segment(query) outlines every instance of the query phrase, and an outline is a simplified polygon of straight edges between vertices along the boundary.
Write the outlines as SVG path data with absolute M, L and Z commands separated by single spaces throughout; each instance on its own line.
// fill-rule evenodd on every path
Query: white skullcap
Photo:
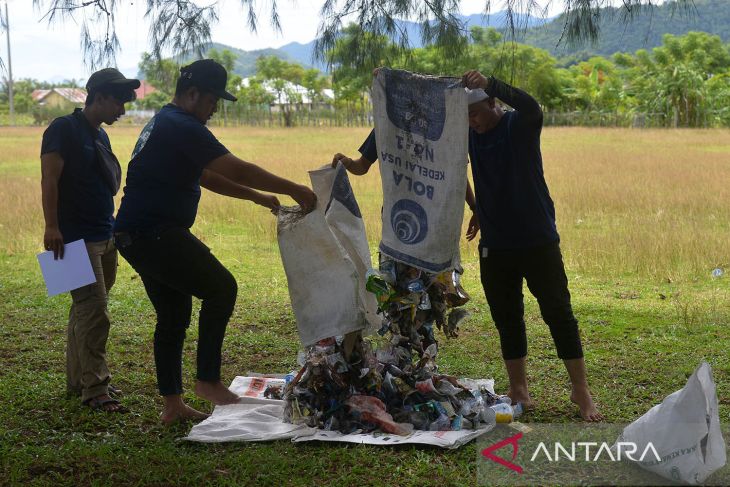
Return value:
M 490 97 L 483 89 L 478 89 L 470 90 L 465 88 L 468 98 L 468 104 L 470 105 L 484 100 Z

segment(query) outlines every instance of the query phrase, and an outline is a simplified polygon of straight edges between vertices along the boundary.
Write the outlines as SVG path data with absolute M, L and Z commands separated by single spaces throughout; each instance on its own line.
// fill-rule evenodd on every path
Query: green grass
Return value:
M 152 352 L 153 312 L 140 283 L 127 264 L 122 264 L 110 307 L 114 319 L 108 354 L 115 383 L 125 391 L 124 402 L 133 412 L 127 416 L 95 413 L 64 397 L 64 326 L 69 300 L 64 296 L 48 299 L 43 294 L 32 255 L 2 258 L 2 326 L 0 346 L 0 453 L 3 477 L 8 484 L 100 484 L 148 485 L 221 483 L 274 485 L 327 483 L 335 485 L 463 485 L 474 483 L 477 457 L 474 443 L 454 452 L 415 447 L 388 449 L 362 446 L 273 443 L 212 445 L 181 442 L 190 425 L 162 428 L 157 421 L 160 403 L 155 384 Z M 727 423 L 730 410 L 728 343 L 729 291 L 726 279 L 678 284 L 642 282 L 638 280 L 604 281 L 572 274 L 571 278 L 576 314 L 580 317 L 592 388 L 610 422 L 628 422 L 638 417 L 668 394 L 681 387 L 701 359 L 713 364 L 721 405 L 721 420 Z M 223 255 L 222 260 L 240 280 L 239 301 L 226 336 L 223 375 L 229 380 L 248 371 L 285 372 L 294 369 L 298 342 L 278 253 L 271 245 L 243 245 L 236 257 Z M 464 282 L 474 298 L 468 306 L 474 314 L 457 340 L 442 340 L 441 369 L 457 376 L 495 377 L 498 389 L 504 390 L 506 381 L 499 355 L 498 340 L 472 268 Z M 533 299 L 528 296 L 526 313 L 530 340 L 529 376 L 538 408 L 525 422 L 577 422 L 576 410 L 568 400 L 568 382 Z M 196 331 L 192 326 L 185 346 L 185 382 L 192 385 Z M 185 400 L 207 411 L 211 407 L 188 394 Z M 692 303 L 686 314 L 683 303 Z
M 16 145 L 13 157 L 0 155 L 0 191 L 5 205 L 0 220 L 0 469 L 0 485 L 315 485 L 468 485 L 476 483 L 477 451 L 474 442 L 456 451 L 406 446 L 388 449 L 354 445 L 271 443 L 194 444 L 179 440 L 189 432 L 190 424 L 164 428 L 157 422 L 161 403 L 156 389 L 152 351 L 154 315 L 139 279 L 122 259 L 110 305 L 113 321 L 107 352 L 114 383 L 124 391 L 124 404 L 133 411 L 127 415 L 108 415 L 88 410 L 65 396 L 64 349 L 69 297 L 46 298 L 34 255 L 41 233 L 37 194 L 37 132 L 18 134 L 28 152 Z M 599 247 L 609 236 L 601 234 L 607 221 L 629 232 L 621 202 L 605 201 L 606 210 L 577 192 L 567 172 L 553 194 L 557 202 L 574 307 L 581 326 L 590 381 L 595 397 L 610 422 L 631 422 L 683 384 L 702 359 L 713 365 L 722 423 L 730 422 L 730 275 L 714 280 L 709 274 L 714 265 L 729 261 L 727 240 L 715 259 L 698 262 L 674 244 L 673 234 L 655 235 L 658 262 L 620 265 L 608 255 L 597 265 L 583 254 L 594 247 L 596 252 L 640 252 L 643 260 L 652 258 L 650 250 L 639 246 L 629 233 L 617 233 L 612 248 Z M 223 380 L 228 381 L 248 371 L 282 373 L 294 369 L 299 345 L 271 216 L 244 203 L 227 203 L 206 194 L 195 229 L 239 281 L 239 296 L 224 344 Z M 441 339 L 440 368 L 456 376 L 494 377 L 498 391 L 505 391 L 506 381 L 496 333 L 480 287 L 473 245 L 464 246 L 465 286 L 473 297 L 467 307 L 473 314 L 457 340 Z M 578 422 L 577 409 L 568 401 L 568 380 L 533 298 L 526 293 L 526 316 L 530 349 L 528 373 L 537 410 L 522 419 L 526 422 Z M 354 147 L 365 131 L 317 132 L 309 146 L 311 167 L 323 164 L 326 152 Z M 288 148 L 275 144 L 281 132 L 258 130 L 250 147 L 253 161 L 292 157 Z M 716 225 L 727 230 L 730 205 L 727 199 L 704 211 L 689 209 L 702 217 L 694 222 L 685 214 L 689 228 Z M 184 383 L 192 387 L 197 330 L 194 318 L 185 346 Z M 374 212 L 379 194 L 370 182 L 352 182 L 366 212 Z M 690 186 L 693 168 L 688 167 L 682 190 L 688 202 L 706 188 Z M 208 412 L 211 406 L 187 392 L 185 401 Z M 613 131 L 604 131 L 600 144 L 617 139 Z M 123 151 L 132 145 L 131 136 L 115 143 Z M 597 215 L 573 226 L 574 215 Z M 583 186 L 593 184 L 589 171 L 584 170 Z M 640 192 L 643 181 L 637 180 L 635 187 L 620 190 Z M 225 134 L 232 145 L 238 143 L 231 132 Z M 579 142 L 590 147 L 590 133 Z M 303 170 L 298 165 L 294 177 L 302 179 Z M 291 139 L 302 138 L 302 132 L 292 132 Z M 693 243 L 703 253 L 703 240 Z M 661 133 L 650 133 L 661 144 Z M 674 137 L 673 132 L 664 132 L 667 141 Z

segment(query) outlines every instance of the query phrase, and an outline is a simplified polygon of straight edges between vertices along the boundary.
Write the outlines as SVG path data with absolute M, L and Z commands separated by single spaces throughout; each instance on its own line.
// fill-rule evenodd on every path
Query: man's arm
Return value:
M 230 153 L 226 153 L 208 163 L 205 168 L 224 177 L 229 180 L 240 185 L 269 192 L 290 195 L 306 212 L 314 209 L 316 202 L 316 196 L 312 190 L 306 186 L 298 184 L 275 175 L 254 164 L 242 160 Z
M 358 160 L 354 160 L 340 153 L 334 155 L 332 163 L 332 167 L 335 168 L 340 161 L 349 172 L 355 175 L 363 175 L 367 173 L 374 162 L 369 160 L 365 156 L 361 156 Z
M 54 251 L 54 259 L 63 258 L 64 254 L 64 245 L 63 238 L 58 225 L 58 185 L 63 169 L 65 163 L 58 152 L 51 152 L 41 155 L 41 167 L 42 177 L 41 181 L 42 197 L 42 204 L 45 222 L 44 243 L 44 249 Z
M 467 185 L 465 199 L 466 203 L 473 213 L 476 209 L 476 205 L 475 196 L 470 183 L 467 179 Z
M 260 193 L 248 187 L 238 184 L 211 170 L 205 169 L 202 174 L 200 181 L 201 186 L 215 193 L 244 200 L 248 200 L 274 211 L 278 210 L 280 206 L 277 196 Z
M 475 196 L 469 181 L 467 179 L 467 186 L 466 191 L 465 200 L 472 213 L 469 222 L 466 235 L 468 242 L 474 239 L 479 231 L 480 227 L 479 221 L 476 212 L 476 205 Z
M 542 124 L 543 115 L 540 105 L 534 98 L 524 91 L 514 87 L 492 76 L 488 78 L 483 75 L 477 70 L 467 71 L 463 76 L 463 81 L 466 87 L 470 89 L 476 89 L 480 88 L 486 91 L 489 96 L 497 98 L 516 110 L 524 121 L 528 123 Z
M 363 175 L 367 173 L 374 162 L 378 159 L 378 155 L 374 130 L 372 130 L 359 149 L 361 156 L 358 160 L 354 160 L 340 153 L 335 154 L 333 158 L 332 167 L 336 167 L 338 162 L 342 162 L 346 169 L 353 174 L 358 175 Z

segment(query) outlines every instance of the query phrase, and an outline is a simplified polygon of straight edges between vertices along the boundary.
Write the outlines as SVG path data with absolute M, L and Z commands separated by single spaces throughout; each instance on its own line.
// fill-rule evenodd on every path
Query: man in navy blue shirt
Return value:
M 139 80 L 126 78 L 114 68 L 106 68 L 91 75 L 86 86 L 88 93 L 84 108 L 75 110 L 72 114 L 55 119 L 44 132 L 41 151 L 42 187 L 42 200 L 45 222 L 44 245 L 46 250 L 53 250 L 55 258 L 63 258 L 64 244 L 83 239 L 87 249 L 96 278 L 96 282 L 71 292 L 72 300 L 67 331 L 66 369 L 68 394 L 81 396 L 82 402 L 94 408 L 117 413 L 126 409 L 108 395 L 115 390 L 109 383 L 111 376 L 106 362 L 105 349 L 110 327 L 110 316 L 107 308 L 108 294 L 115 281 L 117 262 L 117 255 L 111 239 L 114 207 L 113 198 L 118 189 L 113 179 L 108 179 L 109 169 L 99 151 L 104 150 L 111 154 L 111 146 L 107 134 L 101 127 L 101 122 L 111 125 L 125 112 L 124 104 L 135 99 L 134 89 L 140 86 Z
M 469 71 L 462 76 L 465 86 L 471 90 L 469 109 L 469 150 L 475 190 L 476 217 L 471 220 L 467 239 L 473 239 L 480 228 L 482 237 L 479 243 L 481 279 L 492 316 L 499 333 L 502 352 L 510 383 L 509 396 L 516 402 L 521 402 L 528 408 L 532 406 L 526 375 L 527 343 L 522 290 L 523 278 L 538 302 L 543 318 L 548 325 L 559 356 L 564 362 L 572 385 L 571 400 L 578 405 L 582 419 L 589 421 L 598 421 L 604 418 L 594 404 L 588 386 L 581 342 L 576 318 L 573 314 L 555 220 L 555 209 L 544 178 L 540 142 L 543 117 L 539 103 L 528 94 L 493 77 L 487 78 L 477 71 Z M 496 102 L 496 98 L 515 109 L 506 113 Z
M 289 195 L 307 211 L 314 209 L 316 197 L 309 188 L 276 176 L 231 154 L 206 127 L 206 123 L 217 110 L 219 99 L 236 100 L 225 88 L 227 79 L 226 68 L 212 60 L 200 60 L 181 68 L 174 98 L 144 128 L 134 149 L 128 171 L 124 194 L 115 225 L 115 243 L 120 253 L 139 274 L 157 314 L 154 342 L 154 350 L 158 387 L 165 402 L 161 418 L 166 425 L 179 420 L 206 418 L 205 414 L 186 405 L 182 399 L 182 353 L 186 329 L 190 326 L 193 295 L 201 300 L 195 394 L 218 405 L 236 403 L 240 398 L 220 382 L 221 350 L 227 324 L 235 305 L 237 290 L 236 279 L 189 230 L 195 220 L 202 187 L 223 195 L 252 201 L 275 211 L 279 206 L 279 200 L 273 195 L 259 193 L 253 189 Z
M 526 93 L 493 78 L 488 79 L 476 71 L 468 71 L 463 77 L 464 84 L 469 90 L 469 151 L 474 183 L 474 192 L 467 186 L 466 200 L 473 213 L 467 229 L 467 240 L 473 240 L 481 229 L 482 237 L 479 245 L 481 278 L 492 316 L 499 333 L 502 352 L 510 383 L 509 396 L 529 410 L 533 403 L 528 391 L 526 372 L 527 343 L 522 290 L 523 278 L 539 303 L 542 315 L 549 327 L 560 358 L 564 361 L 572 386 L 571 400 L 577 404 L 582 418 L 587 421 L 599 421 L 604 417 L 595 407 L 588 387 L 582 348 L 576 319 L 573 315 L 555 222 L 554 206 L 544 179 L 540 146 L 542 112 L 538 103 Z M 333 165 L 341 161 L 352 174 L 364 175 L 378 158 L 375 136 L 372 131 L 359 150 L 361 158 L 353 159 L 339 153 L 334 156 Z M 515 109 L 506 113 L 496 102 L 497 97 Z

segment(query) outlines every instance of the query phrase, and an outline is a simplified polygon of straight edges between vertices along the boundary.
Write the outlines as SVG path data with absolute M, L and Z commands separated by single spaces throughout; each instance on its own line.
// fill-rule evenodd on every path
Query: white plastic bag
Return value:
M 650 441 L 662 461 L 657 461 L 654 454 L 646 455 L 643 460 L 634 462 L 641 467 L 673 481 L 695 485 L 701 483 L 711 474 L 726 464 L 726 450 L 720 427 L 716 390 L 710 366 L 707 362 L 703 362 L 693 373 L 684 388 L 666 397 L 662 403 L 652 408 L 644 415 L 626 427 L 616 442 L 630 442 L 637 445 L 636 452 L 644 452 Z
M 371 266 L 370 252 L 360 211 L 352 191 L 344 165 L 334 169 L 328 166 L 309 173 L 313 189 L 318 199 L 316 209 L 299 220 L 287 221 L 285 213 L 280 213 L 277 232 L 281 255 L 288 282 L 288 287 L 301 341 L 305 347 L 325 338 L 342 335 L 365 328 L 374 329 L 379 323 L 377 316 L 377 303 L 373 294 L 365 291 L 365 274 Z

